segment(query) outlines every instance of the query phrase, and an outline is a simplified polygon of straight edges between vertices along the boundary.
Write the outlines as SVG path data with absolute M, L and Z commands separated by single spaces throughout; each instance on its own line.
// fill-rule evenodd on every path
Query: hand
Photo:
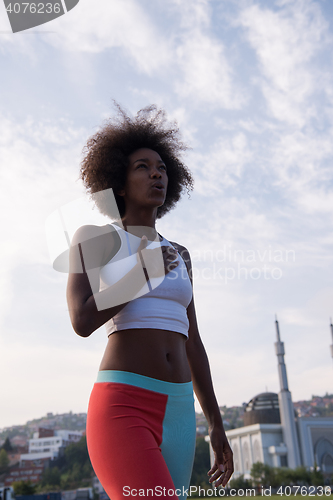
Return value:
M 216 480 L 215 487 L 221 486 L 225 487 L 234 471 L 233 460 L 233 453 L 231 449 L 223 428 L 224 427 L 213 427 L 210 432 L 210 440 L 214 453 L 215 461 L 213 467 L 208 471 L 208 475 L 211 476 L 209 480 L 210 484 Z
M 143 236 L 139 245 L 137 253 L 137 257 L 145 269 L 147 270 L 149 278 L 156 278 L 161 277 L 167 274 L 178 266 L 180 260 L 176 260 L 178 252 L 173 247 L 169 246 L 165 246 L 159 247 L 152 249 L 147 248 L 148 241 L 146 237 L 147 236 Z

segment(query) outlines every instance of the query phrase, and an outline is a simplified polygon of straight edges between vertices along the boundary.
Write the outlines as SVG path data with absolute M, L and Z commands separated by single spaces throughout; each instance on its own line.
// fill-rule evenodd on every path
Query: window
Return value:
M 243 452 L 244 462 L 245 472 L 249 472 L 251 467 L 250 466 L 250 458 L 249 447 L 247 442 L 246 441 L 243 445 Z

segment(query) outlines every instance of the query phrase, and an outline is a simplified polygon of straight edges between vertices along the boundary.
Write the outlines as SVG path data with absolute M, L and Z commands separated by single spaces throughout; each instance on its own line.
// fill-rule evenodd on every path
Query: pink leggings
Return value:
M 178 384 L 166 382 L 128 372 L 110 370 L 100 372 L 90 398 L 87 421 L 87 441 L 89 454 L 94 470 L 111 500 L 122 500 L 136 496 L 152 498 L 186 498 L 192 469 L 195 446 L 195 419 L 192 383 Z

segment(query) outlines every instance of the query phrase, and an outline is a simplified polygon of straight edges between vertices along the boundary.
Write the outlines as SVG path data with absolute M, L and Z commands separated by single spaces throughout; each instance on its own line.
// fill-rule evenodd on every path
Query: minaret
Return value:
M 332 338 L 332 343 L 333 341 L 333 332 L 332 317 L 331 319 L 331 325 L 330 323 Z M 333 344 L 331 344 L 331 355 L 333 359 Z
M 283 433 L 283 438 L 288 451 L 288 467 L 295 468 L 301 465 L 299 446 L 296 428 L 293 404 L 292 401 L 291 394 L 288 388 L 288 384 L 286 368 L 284 357 L 285 352 L 284 348 L 284 344 L 280 339 L 280 334 L 277 318 L 275 322 L 276 326 L 277 341 L 275 345 L 276 354 L 278 358 L 278 367 L 280 384 L 279 401 L 280 415 Z

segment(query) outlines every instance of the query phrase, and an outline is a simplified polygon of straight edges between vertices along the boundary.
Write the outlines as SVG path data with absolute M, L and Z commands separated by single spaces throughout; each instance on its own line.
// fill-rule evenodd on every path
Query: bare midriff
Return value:
M 191 381 L 191 373 L 187 359 L 185 342 L 188 338 L 184 335 L 176 332 L 156 329 L 129 329 L 115 332 L 109 336 L 107 346 L 100 366 L 100 370 L 118 370 L 131 372 L 165 381 L 176 383 L 183 383 Z

